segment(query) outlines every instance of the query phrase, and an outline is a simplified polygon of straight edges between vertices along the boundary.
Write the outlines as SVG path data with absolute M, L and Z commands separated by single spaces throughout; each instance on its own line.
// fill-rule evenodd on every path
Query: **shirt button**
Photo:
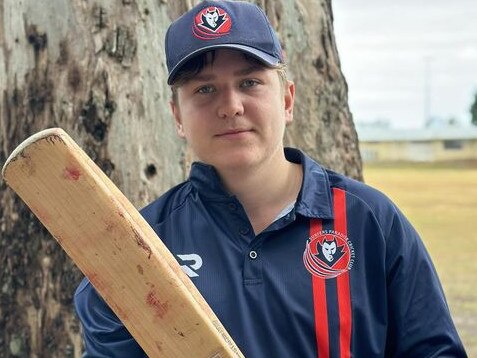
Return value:
M 234 211 L 238 208 L 237 207 L 236 204 L 232 203 L 229 203 L 228 206 L 229 210 Z
M 253 250 L 249 252 L 249 256 L 251 260 L 252 258 L 252 260 L 256 259 L 258 255 L 256 251 Z

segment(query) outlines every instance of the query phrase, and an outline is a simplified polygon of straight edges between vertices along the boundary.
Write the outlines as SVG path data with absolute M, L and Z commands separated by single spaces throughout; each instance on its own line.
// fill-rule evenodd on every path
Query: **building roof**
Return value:
M 477 139 L 477 126 L 456 126 L 434 127 L 430 127 L 414 129 L 415 128 L 407 129 L 388 128 L 381 126 L 358 126 L 355 128 L 357 129 L 359 141 L 364 142 L 380 142 L 403 141 L 422 141 L 445 140 L 464 140 Z

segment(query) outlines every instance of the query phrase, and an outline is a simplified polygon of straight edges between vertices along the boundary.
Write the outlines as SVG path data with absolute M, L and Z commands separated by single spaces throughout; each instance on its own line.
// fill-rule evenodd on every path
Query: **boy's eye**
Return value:
M 248 87 L 252 87 L 257 85 L 260 83 L 256 80 L 252 79 L 248 79 L 241 82 L 241 87 L 247 88 Z
M 215 90 L 213 86 L 209 85 L 205 85 L 200 87 L 199 87 L 196 92 L 198 93 L 205 94 L 211 93 Z

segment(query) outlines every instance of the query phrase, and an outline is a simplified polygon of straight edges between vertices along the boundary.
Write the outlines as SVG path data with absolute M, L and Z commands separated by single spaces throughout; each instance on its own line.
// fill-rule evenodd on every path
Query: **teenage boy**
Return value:
M 293 121 L 295 85 L 287 79 L 280 44 L 263 11 L 250 3 L 235 1 L 203 1 L 170 25 L 166 38 L 166 53 L 169 72 L 168 83 L 172 89 L 171 107 L 179 136 L 187 141 L 196 157 L 188 180 L 172 189 L 144 209 L 142 214 L 181 263 L 246 357 L 451 357 L 466 357 L 454 326 L 434 267 L 418 235 L 397 207 L 382 194 L 365 185 L 323 168 L 300 150 L 283 147 L 284 128 Z M 75 303 L 83 325 L 87 357 L 141 357 L 145 354 L 85 278 L 76 292 Z

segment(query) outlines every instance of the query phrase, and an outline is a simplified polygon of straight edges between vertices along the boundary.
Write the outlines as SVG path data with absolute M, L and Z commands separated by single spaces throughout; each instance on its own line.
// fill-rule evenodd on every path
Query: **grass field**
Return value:
M 388 195 L 401 209 L 419 232 L 434 261 L 442 282 L 455 323 L 466 348 L 469 357 L 477 357 L 477 232 L 476 228 L 477 210 L 477 163 L 461 164 L 434 165 L 397 164 L 393 165 L 365 165 L 364 172 L 365 181 Z

